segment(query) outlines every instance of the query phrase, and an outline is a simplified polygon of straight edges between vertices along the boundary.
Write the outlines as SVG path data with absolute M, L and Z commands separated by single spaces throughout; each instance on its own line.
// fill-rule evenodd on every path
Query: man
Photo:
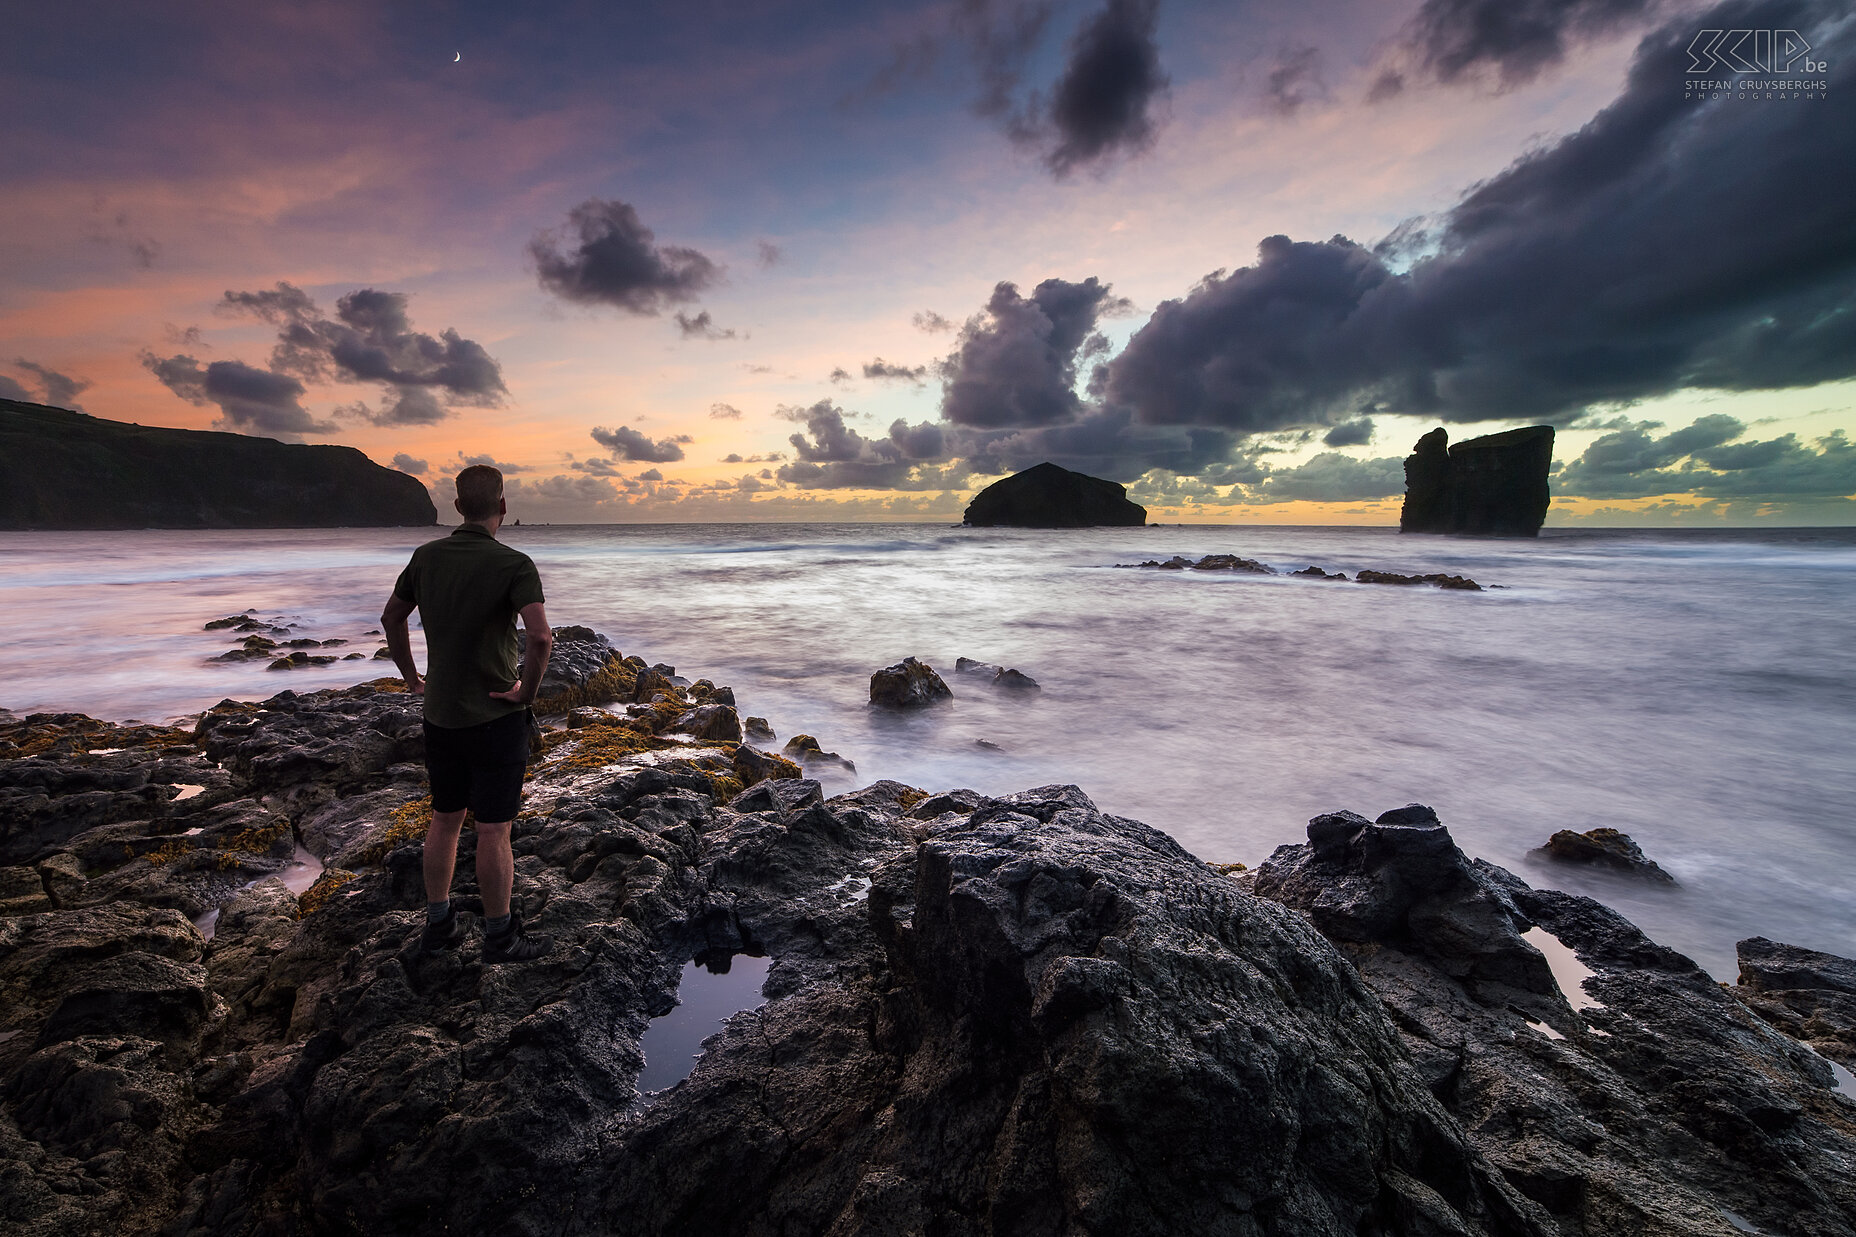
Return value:
M 428 905 L 421 946 L 431 955 L 455 946 L 467 937 L 474 917 L 451 905 L 449 894 L 461 828 L 468 808 L 476 818 L 476 868 L 484 915 L 484 963 L 529 961 L 550 952 L 549 937 L 527 934 L 510 904 L 514 873 L 510 831 L 520 803 L 529 742 L 529 712 L 553 644 L 538 573 L 531 558 L 495 540 L 507 512 L 501 471 L 477 464 L 456 476 L 456 508 L 464 522 L 448 536 L 419 546 L 396 583 L 380 619 L 388 646 L 410 692 L 424 698 L 426 755 L 433 810 L 424 846 L 424 880 Z M 422 679 L 413 658 L 406 620 L 418 608 L 427 641 L 428 674 Z M 527 639 L 518 683 L 515 620 L 519 614 Z

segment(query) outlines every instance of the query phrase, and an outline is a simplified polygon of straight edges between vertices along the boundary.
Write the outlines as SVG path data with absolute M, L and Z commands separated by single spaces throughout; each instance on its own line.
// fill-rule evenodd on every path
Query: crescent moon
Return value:
M 454 63 L 461 62 L 461 52 L 457 52 L 454 57 Z

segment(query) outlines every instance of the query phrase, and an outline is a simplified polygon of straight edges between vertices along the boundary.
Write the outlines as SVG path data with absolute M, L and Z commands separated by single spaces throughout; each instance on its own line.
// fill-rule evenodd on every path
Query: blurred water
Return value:
M 1208 860 L 1258 862 L 1321 811 L 1431 803 L 1464 847 L 1539 883 L 1595 895 L 1725 978 L 1733 978 L 1733 940 L 1755 933 L 1848 955 L 1856 952 L 1856 853 L 1852 852 L 1856 722 L 1856 530 L 1553 532 L 1529 542 L 1411 538 L 1376 529 L 1174 527 L 1053 532 L 908 525 L 669 525 L 510 528 L 503 535 L 539 562 L 553 622 L 593 625 L 623 650 L 734 686 L 743 712 L 767 716 L 783 740 L 802 729 L 857 763 L 858 777 L 997 792 L 1073 780 L 1107 810 L 1148 820 Z M 346 662 L 287 674 L 203 660 L 233 643 L 231 633 L 201 631 L 204 621 L 251 608 L 372 655 L 377 614 L 405 557 L 431 530 L 0 534 L 0 706 L 162 720 L 218 701 L 333 685 L 392 672 L 389 662 Z M 1458 572 L 1505 588 L 1478 594 L 1207 573 L 1115 570 L 1114 563 L 1236 552 L 1278 567 Z M 1623 828 L 1683 884 L 1668 891 L 1537 864 L 1526 855 L 1555 829 Z M 952 708 L 897 719 L 867 709 L 868 674 L 911 653 L 942 669 L 958 696 Z M 1018 667 L 1045 686 L 1036 698 L 1001 698 L 950 673 L 957 655 Z

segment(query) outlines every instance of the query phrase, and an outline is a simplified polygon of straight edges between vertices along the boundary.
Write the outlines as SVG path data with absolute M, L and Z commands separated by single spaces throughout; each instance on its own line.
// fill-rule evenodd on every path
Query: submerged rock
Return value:
M 1013 693 L 1036 693 L 1042 690 L 1036 680 L 1018 670 L 1001 667 L 995 664 L 961 657 L 956 660 L 955 671 L 957 675 L 983 682 L 990 687 Z
M 841 770 L 855 775 L 856 768 L 853 762 L 837 753 L 824 750 L 816 738 L 807 734 L 798 734 L 789 739 L 783 749 L 783 756 L 805 768 L 824 768 Z
M 1582 833 L 1566 830 L 1556 831 L 1536 853 L 1561 862 L 1591 865 L 1628 873 L 1653 882 L 1675 884 L 1675 878 L 1646 856 L 1629 835 L 1615 829 L 1601 827 Z
M 976 495 L 963 514 L 964 523 L 977 527 L 1073 528 L 1099 526 L 1144 526 L 1147 510 L 1127 499 L 1125 485 L 1075 472 L 1045 462 L 989 485 Z
M 870 703 L 874 706 L 893 709 L 909 709 L 926 707 L 950 701 L 954 694 L 933 667 L 912 656 L 871 675 L 870 684 Z

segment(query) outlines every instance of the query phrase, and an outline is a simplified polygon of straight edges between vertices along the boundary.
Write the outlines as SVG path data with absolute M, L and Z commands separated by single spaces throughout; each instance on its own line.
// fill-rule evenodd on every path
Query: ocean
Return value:
M 552 623 L 591 625 L 622 651 L 733 687 L 743 714 L 767 717 L 782 742 L 803 731 L 856 764 L 828 794 L 880 779 L 994 793 L 1074 781 L 1105 810 L 1150 822 L 1208 861 L 1259 863 L 1278 845 L 1302 840 L 1308 817 L 1345 808 L 1370 816 L 1413 801 L 1434 807 L 1462 847 L 1538 884 L 1596 896 L 1727 981 L 1735 977 L 1734 942 L 1751 934 L 1856 955 L 1856 530 L 1547 531 L 1536 541 L 1415 538 L 1382 529 L 1188 526 L 1057 531 L 815 524 L 519 527 L 502 534 L 540 565 Z M 378 612 L 411 548 L 445 529 L 0 533 L 0 705 L 17 712 L 78 711 L 115 720 L 171 721 L 219 701 L 342 685 L 394 671 L 373 657 Z M 1277 568 L 1457 573 L 1495 587 L 1479 593 L 1238 574 L 1117 568 L 1117 564 L 1216 553 L 1242 554 Z M 1623 829 L 1681 883 L 1669 889 L 1546 862 L 1530 854 L 1556 829 Z M 304 638 L 348 641 L 312 652 L 368 656 L 292 672 L 210 660 L 236 638 L 205 623 L 250 610 Z M 951 707 L 895 717 L 867 708 L 869 674 L 910 654 L 935 665 L 957 693 Z M 1007 695 L 952 672 L 957 656 L 1018 668 L 1043 686 L 1036 696 Z

